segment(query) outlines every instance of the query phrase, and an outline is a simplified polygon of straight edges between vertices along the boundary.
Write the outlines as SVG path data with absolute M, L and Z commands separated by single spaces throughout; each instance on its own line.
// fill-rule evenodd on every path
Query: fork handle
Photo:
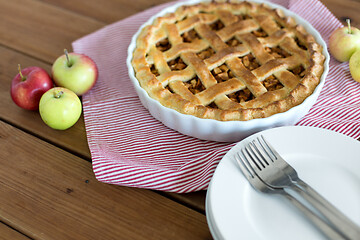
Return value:
M 295 206 L 300 210 L 301 210 L 306 217 L 329 239 L 334 240 L 347 240 L 344 237 L 331 227 L 322 219 L 297 199 L 288 193 L 284 191 L 282 194 L 284 196 Z
M 295 184 L 293 189 L 297 192 L 324 216 L 330 224 L 331 224 L 335 227 L 348 239 L 353 240 L 360 240 L 360 228 L 341 212 L 334 206 L 324 198 L 316 191 L 306 183 L 300 179 L 296 179 Z

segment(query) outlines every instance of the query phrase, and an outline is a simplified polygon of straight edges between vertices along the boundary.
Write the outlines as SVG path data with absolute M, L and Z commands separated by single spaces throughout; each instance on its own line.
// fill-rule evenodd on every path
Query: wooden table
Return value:
M 184 194 L 174 194 L 141 189 L 122 187 L 101 183 L 96 180 L 92 171 L 91 158 L 87 142 L 83 118 L 79 120 L 75 126 L 65 131 L 57 131 L 49 128 L 42 121 L 38 113 L 21 109 L 14 104 L 10 97 L 10 82 L 17 73 L 17 64 L 24 66 L 39 66 L 49 71 L 54 60 L 63 53 L 64 48 L 71 49 L 71 42 L 106 25 L 168 0 L 86 0 L 0 0 L 0 221 L 0 239 L 158 239 L 212 239 L 206 221 L 204 206 L 206 191 Z M 360 27 L 360 2 L 356 0 L 323 0 L 327 7 L 345 23 L 345 18 L 351 18 L 353 25 Z

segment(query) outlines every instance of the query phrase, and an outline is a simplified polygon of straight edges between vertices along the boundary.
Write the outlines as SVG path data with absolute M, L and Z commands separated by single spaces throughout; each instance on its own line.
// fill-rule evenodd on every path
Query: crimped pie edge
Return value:
M 151 36 L 158 26 L 180 14 L 183 9 L 180 6 L 175 13 L 169 13 L 164 16 L 155 19 L 153 25 L 149 25 L 143 28 L 138 37 L 136 42 L 137 46 L 134 52 L 132 63 L 136 73 L 135 74 L 141 85 L 149 94 L 153 98 L 160 102 L 164 106 L 174 109 L 184 114 L 189 114 L 201 118 L 209 118 L 222 121 L 237 120 L 250 120 L 256 118 L 265 118 L 277 113 L 285 112 L 291 108 L 302 103 L 304 99 L 311 95 L 315 88 L 318 84 L 323 71 L 322 65 L 325 58 L 321 53 L 322 47 L 316 42 L 311 34 L 308 33 L 300 24 L 296 30 L 308 43 L 311 55 L 310 67 L 314 71 L 308 71 L 301 82 L 294 88 L 286 98 L 273 102 L 263 108 L 253 108 L 234 110 L 223 110 L 210 108 L 200 105 L 193 104 L 176 94 L 172 94 L 164 88 L 154 75 L 150 71 L 146 71 L 146 67 L 147 63 L 145 59 L 148 41 Z M 258 7 L 264 7 L 269 9 L 269 11 L 281 18 L 288 26 L 292 25 L 295 20 L 291 17 L 282 14 L 282 10 L 270 8 L 260 3 Z M 191 6 L 190 10 L 199 9 L 203 9 L 203 3 L 199 3 Z M 217 5 L 220 3 L 210 2 L 204 4 Z
M 183 134 L 205 140 L 225 142 L 231 142 L 238 141 L 249 135 L 262 130 L 274 127 L 292 125 L 299 121 L 310 109 L 316 101 L 325 82 L 329 69 L 329 64 L 330 58 L 326 44 L 317 30 L 309 23 L 295 13 L 277 4 L 266 2 L 266 4 L 272 8 L 276 8 L 280 9 L 288 16 L 290 16 L 303 26 L 310 33 L 314 36 L 316 40 L 323 48 L 323 54 L 325 57 L 324 70 L 319 83 L 312 94 L 308 97 L 300 104 L 291 108 L 287 111 L 275 114 L 265 118 L 259 118 L 246 121 L 220 121 L 212 119 L 204 119 L 196 117 L 192 115 L 183 114 L 173 109 L 165 107 L 153 98 L 149 97 L 149 95 L 141 86 L 135 75 L 134 69 L 131 63 L 133 58 L 133 52 L 136 46 L 136 40 L 144 27 L 152 23 L 157 17 L 162 16 L 170 12 L 174 12 L 177 8 L 183 5 L 189 5 L 203 2 L 203 0 L 187 0 L 189 1 L 179 2 L 162 10 L 158 13 L 151 17 L 144 23 L 140 27 L 137 32 L 133 35 L 131 42 L 128 48 L 127 64 L 129 76 L 139 97 L 141 102 L 145 108 L 149 110 L 150 114 L 166 126 Z M 251 2 L 260 3 L 264 3 L 264 0 L 251 0 Z

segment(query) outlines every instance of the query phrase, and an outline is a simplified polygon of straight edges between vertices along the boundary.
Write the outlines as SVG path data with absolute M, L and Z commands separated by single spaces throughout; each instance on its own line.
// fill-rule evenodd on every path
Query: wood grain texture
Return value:
M 6 225 L 2 223 L 0 223 L 0 240 L 27 240 L 31 239 L 13 229 Z
M 94 177 L 90 163 L 69 153 L 51 145 L 4 123 L 0 121 L 0 185 L 0 220 L 29 236 L 36 239 L 194 239 L 211 239 L 204 214 L 201 214 L 151 191 L 141 189 L 121 187 L 100 183 Z
M 0 44 L 4 45 L 22 52 L 49 63 L 52 63 L 56 58 L 62 54 L 64 48 L 71 49 L 71 42 L 106 25 L 98 21 L 46 3 L 34 0 L 14 0 L 10 1 L 4 0 L 0 0 Z
M 64 48 L 71 49 L 71 42 L 104 26 L 108 23 L 118 20 L 144 9 L 149 6 L 157 5 L 167 1 L 163 0 L 141 1 L 99 1 L 93 0 L 84 2 L 79 0 L 75 1 L 58 1 L 14 0 L 10 1 L 4 0 L 0 0 L 0 37 L 0 44 L 7 46 L 47 62 L 52 63 L 58 56 L 62 54 Z M 349 17 L 354 20 L 354 26 L 358 26 L 360 22 L 359 16 L 356 11 L 359 9 L 359 1 L 347 0 L 345 5 L 343 2 L 339 3 L 335 0 L 322 0 L 334 13 L 338 18 Z M 145 1 L 147 4 L 140 4 Z M 124 8 L 120 8 L 122 4 Z
M 2 56 L 2 64 L 0 64 L 0 120 L 3 120 L 11 124 L 45 140 L 59 147 L 84 158 L 90 161 L 91 157 L 90 151 L 87 142 L 86 133 L 83 119 L 83 115 L 80 119 L 74 126 L 67 130 L 63 131 L 54 130 L 45 125 L 37 111 L 29 111 L 19 108 L 16 104 L 12 102 L 10 95 L 10 86 L 12 78 L 17 74 L 17 64 L 20 63 L 23 67 L 34 66 L 39 66 L 50 72 L 51 66 L 47 64 L 18 52 L 0 46 L 0 56 Z M 205 191 L 198 192 L 200 193 L 187 194 L 163 193 L 163 195 L 167 195 L 176 201 L 184 203 L 192 208 L 205 213 Z
M 57 131 L 49 128 L 42 122 L 38 113 L 20 109 L 12 101 L 9 94 L 11 80 L 17 72 L 16 66 L 20 62 L 23 67 L 37 65 L 49 71 L 54 60 L 63 53 L 64 48 L 71 49 L 71 42 L 104 26 L 151 7 L 169 0 L 138 0 L 134 1 L 118 0 L 10 0 L 0 0 L 0 119 L 6 122 L 0 122 L 0 191 L 0 221 L 3 219 L 17 230 L 37 239 L 63 239 L 69 237 L 91 239 L 91 234 L 95 235 L 106 231 L 103 239 L 121 238 L 126 239 L 185 239 L 206 239 L 210 236 L 206 227 L 205 216 L 197 212 L 205 213 L 205 191 L 186 194 L 161 193 L 140 189 L 112 186 L 97 182 L 93 175 L 90 162 L 91 156 L 88 148 L 83 118 L 73 127 L 65 131 Z M 320 0 L 345 24 L 345 18 L 350 18 L 354 26 L 360 28 L 360 0 Z M 0 239 L 28 239 L 20 233 L 0 223 Z M 108 224 L 102 231 L 96 228 Z M 69 230 L 79 235 L 70 236 Z M 66 152 L 73 153 L 83 158 L 76 157 Z M 161 234 L 157 224 L 162 224 Z M 199 212 L 192 210 L 184 206 L 189 206 Z M 17 129 L 24 130 L 27 134 Z
M 81 15 L 103 22 L 107 24 L 114 22 L 132 15 L 139 12 L 160 4 L 171 1 L 172 0 L 150 0 L 152 1 L 146 0 L 125 1 L 121 0 L 104 1 L 94 0 L 87 0 L 85 5 L 84 0 L 40 0 L 42 1 L 58 7 L 63 8 Z
M 87 142 L 83 118 L 82 118 L 71 128 L 65 131 L 60 131 L 49 128 L 41 119 L 40 114 L 36 111 L 28 111 L 18 107 L 12 100 L 10 94 L 10 87 L 12 79 L 17 73 L 17 64 L 20 63 L 23 68 L 31 66 L 39 66 L 50 72 L 51 66 L 47 64 L 18 52 L 0 46 L 0 54 L 2 61 L 0 65 L 0 119 L 10 123 L 50 142 L 79 155 L 90 159 L 91 157 Z
M 346 19 L 349 18 L 351 19 L 351 24 L 356 27 L 360 29 L 360 13 L 359 15 L 360 7 L 360 1 L 358 0 L 344 0 L 340 1 L 336 0 L 321 0 L 322 3 L 345 25 L 346 25 Z
M 202 191 L 193 192 L 181 194 L 168 192 L 164 192 L 156 191 L 160 194 L 174 200 L 199 212 L 205 214 L 205 206 L 206 194 L 206 190 L 202 190 Z
M 11 79 L 17 73 L 16 66 L 20 62 L 24 67 L 33 65 L 40 66 L 50 71 L 52 61 L 61 54 L 64 46 L 69 48 L 72 41 L 107 24 L 152 6 L 167 2 L 164 0 L 140 1 L 106 1 L 88 0 L 85 5 L 81 0 L 72 1 L 48 0 L 36 1 L 22 0 L 10 1 L 0 0 L 0 31 L 1 37 L 0 42 L 7 47 L 0 47 L 0 53 L 3 59 L 0 68 L 0 118 L 18 127 L 60 147 L 85 158 L 92 159 L 87 143 L 83 119 L 81 118 L 75 126 L 66 131 L 58 131 L 48 128 L 41 120 L 37 112 L 31 112 L 20 109 L 12 102 L 8 93 Z M 356 22 L 359 17 L 356 13 L 360 3 L 356 1 L 349 0 L 340 2 L 333 0 L 322 0 L 330 9 L 334 11 L 336 16 L 350 16 Z M 205 192 L 183 195 L 169 194 L 173 199 L 187 204 L 204 213 L 204 206 Z M 7 48 L 12 48 L 20 52 L 13 51 Z

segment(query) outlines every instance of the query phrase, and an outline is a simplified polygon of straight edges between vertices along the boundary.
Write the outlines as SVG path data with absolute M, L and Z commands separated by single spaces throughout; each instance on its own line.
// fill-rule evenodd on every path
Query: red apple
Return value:
M 350 58 L 353 53 L 358 49 L 360 49 L 360 30 L 354 27 L 350 27 L 350 21 L 351 20 L 347 19 L 348 26 L 347 27 L 343 27 L 336 30 L 332 33 L 329 39 L 329 48 L 330 52 L 334 58 L 341 62 L 349 61 Z
M 18 65 L 19 72 L 12 81 L 11 86 L 11 96 L 14 102 L 20 107 L 29 110 L 38 110 L 39 104 L 40 99 L 44 93 L 53 87 L 53 83 L 48 73 L 44 69 L 35 66 L 26 68 L 21 71 L 20 65 Z
M 66 49 L 64 49 L 65 54 L 59 57 L 54 63 L 52 67 L 52 76 L 56 86 L 64 87 L 74 92 L 79 96 L 83 95 L 91 89 L 95 84 L 97 80 L 98 76 L 98 70 L 96 65 L 94 61 L 89 57 L 83 54 L 72 53 L 68 53 Z

